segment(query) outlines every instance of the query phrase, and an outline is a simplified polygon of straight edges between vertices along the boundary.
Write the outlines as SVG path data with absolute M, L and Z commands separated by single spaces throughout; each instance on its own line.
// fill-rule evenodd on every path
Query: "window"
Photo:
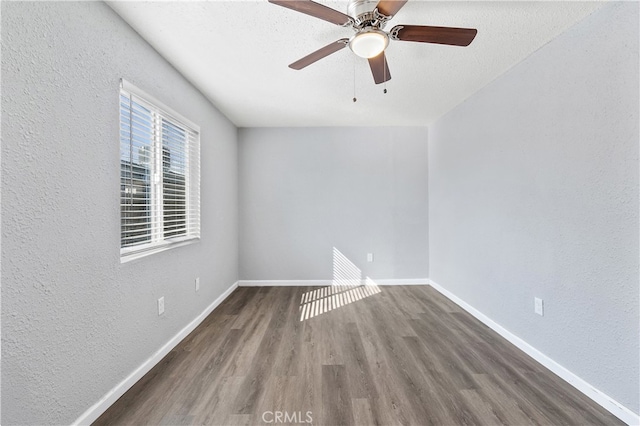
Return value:
M 199 127 L 169 109 L 123 79 L 120 92 L 120 177 L 121 243 L 121 260 L 125 261 L 199 239 L 200 235 L 200 158 Z

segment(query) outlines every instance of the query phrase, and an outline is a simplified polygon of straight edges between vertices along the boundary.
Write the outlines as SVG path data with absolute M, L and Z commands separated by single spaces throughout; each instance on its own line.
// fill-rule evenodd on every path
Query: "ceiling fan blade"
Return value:
M 393 16 L 406 4 L 408 0 L 380 0 L 377 6 L 378 12 L 384 15 L 389 16 Z
M 352 18 L 347 15 L 336 10 L 310 0 L 269 0 L 269 2 L 274 4 L 294 10 L 341 26 L 349 24 L 353 22 Z
M 289 65 L 289 67 L 296 70 L 300 70 L 305 67 L 319 60 L 344 48 L 348 44 L 349 40 L 348 38 L 343 38 L 332 43 L 316 51 L 293 63 Z
M 445 27 L 426 26 L 408 25 L 398 25 L 390 30 L 390 38 L 405 41 L 409 41 L 449 45 L 464 46 L 468 46 L 474 39 L 477 33 L 477 29 Z
M 368 60 L 374 79 L 376 85 L 390 80 L 391 78 L 389 70 L 388 65 L 384 51 L 377 56 L 369 59 Z

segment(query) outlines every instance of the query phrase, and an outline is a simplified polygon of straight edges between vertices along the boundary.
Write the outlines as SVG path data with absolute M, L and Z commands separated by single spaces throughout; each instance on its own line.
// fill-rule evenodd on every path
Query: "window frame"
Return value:
M 123 128 L 121 97 L 124 95 L 152 113 L 152 137 L 153 165 L 150 169 L 150 198 L 149 205 L 152 217 L 149 221 L 149 230 L 151 237 L 151 242 L 123 247 L 122 243 L 124 228 L 122 204 L 124 200 L 122 193 L 122 158 L 120 153 L 119 169 L 120 173 L 120 262 L 123 263 L 156 253 L 194 243 L 199 242 L 200 238 L 201 217 L 200 210 L 200 162 L 201 158 L 200 141 L 200 127 L 188 119 L 147 93 L 122 78 L 118 94 L 119 130 L 119 146 L 121 151 L 123 142 L 121 133 Z M 163 120 L 172 126 L 185 131 L 184 159 L 189 164 L 185 166 L 185 180 L 184 185 L 185 195 L 184 206 L 186 235 L 182 236 L 164 237 L 165 202 L 167 201 L 163 179 L 164 171 L 163 159 L 164 145 L 162 129 L 163 125 Z M 195 148 L 195 157 L 189 156 Z M 197 208 L 192 216 L 193 204 Z

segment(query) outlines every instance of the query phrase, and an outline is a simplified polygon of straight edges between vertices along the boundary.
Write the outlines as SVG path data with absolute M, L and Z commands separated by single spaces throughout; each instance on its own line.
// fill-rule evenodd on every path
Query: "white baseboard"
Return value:
M 241 287 L 281 286 L 329 286 L 334 284 L 334 280 L 240 280 L 237 284 Z M 358 283 L 357 279 L 353 284 L 348 283 L 352 285 L 362 285 L 374 283 L 382 286 L 405 285 L 429 285 L 429 280 L 425 278 L 418 278 L 416 279 L 376 279 L 362 280 Z
M 93 422 L 101 415 L 116 401 L 170 352 L 176 346 L 190 333 L 223 301 L 238 287 L 238 282 L 236 282 L 217 298 L 199 315 L 180 331 L 126 378 L 112 389 L 97 402 L 82 414 L 72 425 L 89 425 Z
M 372 281 L 379 285 L 386 286 L 411 285 L 428 285 L 430 281 L 426 278 L 417 278 L 415 279 L 377 279 Z
M 430 280 L 430 284 L 433 288 L 452 301 L 527 354 L 581 392 L 603 407 L 612 414 L 624 422 L 630 425 L 640 425 L 640 416 L 616 401 L 558 363 L 500 325 L 461 299 L 438 284 Z
M 332 284 L 332 280 L 239 280 L 238 283 L 239 287 L 252 287 L 275 286 L 327 286 Z

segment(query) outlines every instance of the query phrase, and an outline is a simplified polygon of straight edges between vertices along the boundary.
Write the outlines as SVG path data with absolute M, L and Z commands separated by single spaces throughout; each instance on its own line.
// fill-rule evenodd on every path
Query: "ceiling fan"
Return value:
M 375 83 L 380 84 L 391 79 L 387 61 L 384 52 L 390 40 L 408 41 L 460 46 L 468 46 L 473 40 L 477 33 L 477 29 L 410 25 L 397 25 L 388 32 L 382 31 L 385 26 L 402 7 L 406 4 L 407 0 L 350 0 L 347 9 L 347 15 L 341 12 L 310 0 L 267 0 L 271 3 L 284 7 L 345 27 L 351 26 L 356 33 L 350 38 L 342 38 L 312 53 L 289 65 L 291 69 L 299 70 L 321 59 L 342 49 L 348 45 L 353 52 L 360 57 L 368 59 Z

